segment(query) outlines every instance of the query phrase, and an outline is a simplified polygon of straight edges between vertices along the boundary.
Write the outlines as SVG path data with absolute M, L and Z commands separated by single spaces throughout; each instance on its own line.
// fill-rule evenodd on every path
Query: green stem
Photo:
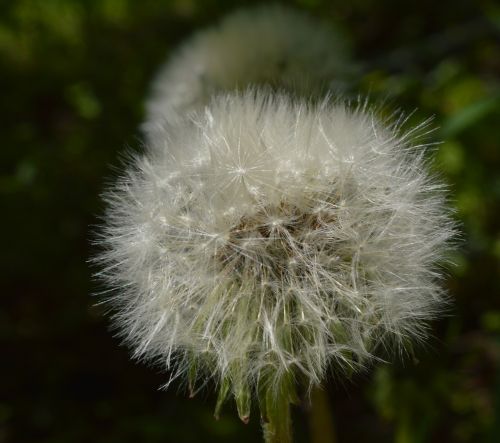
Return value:
M 263 425 L 264 439 L 266 443 L 291 443 L 292 441 L 291 419 L 290 408 L 290 398 L 287 392 L 279 392 L 278 395 L 274 395 L 267 393 L 266 397 L 265 414 L 263 417 Z
M 309 419 L 311 435 L 311 441 L 314 443 L 333 443 L 337 442 L 336 434 L 333 419 L 333 414 L 327 392 L 318 387 L 312 389 L 311 398 L 311 409 L 309 413 Z

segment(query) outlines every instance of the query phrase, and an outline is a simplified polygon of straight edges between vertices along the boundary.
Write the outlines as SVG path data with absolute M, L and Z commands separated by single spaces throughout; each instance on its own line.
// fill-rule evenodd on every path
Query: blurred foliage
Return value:
M 219 421 L 212 419 L 214 399 L 210 393 L 188 400 L 185 390 L 157 391 L 167 376 L 133 361 L 110 333 L 101 308 L 89 294 L 98 290 L 86 261 L 92 253 L 88 238 L 103 209 L 99 194 L 125 146 L 140 150 L 138 127 L 143 114 L 142 104 L 152 77 L 171 49 L 194 30 L 215 21 L 223 14 L 248 1 L 208 0 L 137 1 L 129 0 L 5 0 L 0 2 L 1 166 L 0 187 L 3 229 L 1 267 L 4 280 L 0 318 L 0 337 L 3 359 L 0 398 L 0 442 L 129 442 L 260 441 L 258 417 L 245 427 L 227 407 Z M 448 317 L 435 323 L 430 345 L 402 364 L 383 364 L 349 381 L 332 378 L 328 388 L 339 442 L 375 441 L 405 443 L 432 442 L 500 442 L 500 325 L 499 282 L 500 238 L 499 232 L 500 50 L 500 7 L 494 0 L 401 2 L 394 0 L 295 0 L 294 5 L 341 26 L 365 75 L 356 87 L 374 100 L 383 100 L 412 114 L 415 121 L 434 115 L 434 140 L 445 140 L 436 147 L 436 168 L 448 182 L 464 235 L 446 281 L 453 301 Z M 296 441 L 307 441 L 307 408 L 295 410 Z

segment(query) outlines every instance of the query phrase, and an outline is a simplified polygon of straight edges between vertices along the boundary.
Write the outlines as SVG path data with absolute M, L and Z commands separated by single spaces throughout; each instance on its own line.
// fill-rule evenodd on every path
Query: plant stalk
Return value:
M 333 443 L 338 442 L 333 421 L 333 414 L 330 402 L 326 391 L 318 387 L 312 389 L 311 398 L 311 408 L 309 412 L 309 418 L 311 437 L 312 443 Z
M 290 406 L 290 397 L 281 391 L 278 395 L 266 395 L 265 415 L 263 415 L 263 425 L 264 439 L 265 443 L 292 443 L 292 437 L 291 415 Z

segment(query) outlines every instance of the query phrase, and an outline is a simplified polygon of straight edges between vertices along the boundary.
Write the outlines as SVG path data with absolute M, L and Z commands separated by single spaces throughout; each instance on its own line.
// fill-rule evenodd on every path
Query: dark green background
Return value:
M 127 352 L 110 333 L 101 308 L 89 294 L 101 288 L 92 280 L 87 260 L 92 255 L 91 228 L 104 208 L 99 195 L 125 147 L 140 149 L 138 126 L 143 116 L 142 104 L 152 77 L 171 49 L 195 30 L 212 23 L 239 4 L 249 3 L 211 0 L 141 1 L 123 0 L 21 0 L 0 2 L 0 67 L 1 237 L 2 305 L 0 313 L 1 367 L 0 408 L 0 442 L 67 442 L 116 443 L 128 442 L 261 441 L 257 413 L 248 427 L 240 423 L 229 404 L 219 422 L 212 419 L 213 397 L 208 391 L 191 401 L 182 389 L 157 390 L 167 376 L 130 360 Z M 405 364 L 381 365 L 348 381 L 333 377 L 328 385 L 338 442 L 500 442 L 500 313 L 498 276 L 500 252 L 499 220 L 500 62 L 500 7 L 493 1 L 428 1 L 364 0 L 344 1 L 296 0 L 294 5 L 341 26 L 365 75 L 354 87 L 375 100 L 382 99 L 409 112 L 416 109 L 415 120 L 434 115 L 434 140 L 445 140 L 436 150 L 437 166 L 450 186 L 453 203 L 464 234 L 447 282 L 454 304 L 449 317 L 434 323 L 433 337 L 426 348 L 417 350 L 418 363 L 406 358 Z M 308 441 L 307 410 L 295 408 L 296 441 Z

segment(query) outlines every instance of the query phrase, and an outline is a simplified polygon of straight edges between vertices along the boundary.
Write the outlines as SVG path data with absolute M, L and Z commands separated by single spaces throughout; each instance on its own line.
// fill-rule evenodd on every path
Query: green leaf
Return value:
M 459 133 L 475 124 L 498 107 L 500 102 L 498 96 L 488 97 L 473 103 L 465 107 L 458 112 L 452 115 L 445 121 L 441 131 L 442 136 L 446 138 L 457 135 Z

